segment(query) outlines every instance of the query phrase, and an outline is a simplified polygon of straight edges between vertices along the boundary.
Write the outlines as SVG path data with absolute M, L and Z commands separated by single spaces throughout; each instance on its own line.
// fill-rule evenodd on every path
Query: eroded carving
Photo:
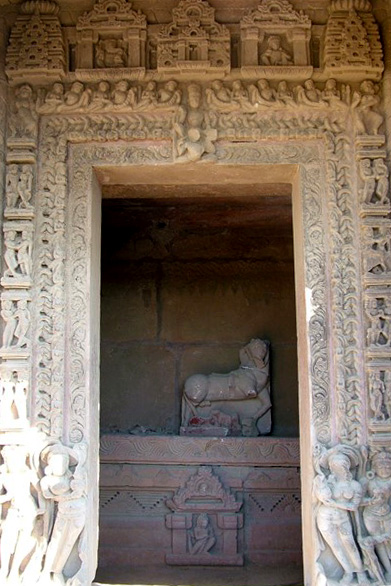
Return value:
M 30 282 L 31 272 L 32 238 L 32 227 L 31 223 L 9 222 L 4 224 L 4 243 L 5 247 L 4 258 L 6 267 L 2 281 L 2 285 L 8 287 L 19 287 L 23 285 L 27 286 Z
M 182 422 L 181 433 L 188 435 L 235 435 L 254 436 L 267 433 L 271 430 L 269 368 L 269 343 L 258 339 L 254 339 L 240 350 L 240 368 L 227 374 L 193 375 L 186 380 L 183 394 L 182 409 Z

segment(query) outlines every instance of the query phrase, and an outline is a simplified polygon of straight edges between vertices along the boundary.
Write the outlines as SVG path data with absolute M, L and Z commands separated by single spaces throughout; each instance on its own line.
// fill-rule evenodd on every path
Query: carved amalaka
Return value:
M 98 79 L 105 77 L 122 78 L 126 69 L 128 73 L 135 72 L 139 75 L 145 70 L 145 61 L 147 26 L 146 17 L 139 11 L 133 10 L 131 3 L 126 0 L 99 0 L 91 11 L 80 17 L 76 26 L 77 34 L 76 57 L 76 70 L 78 77 L 88 76 L 94 68 L 99 70 Z
M 216 22 L 214 16 L 214 9 L 204 0 L 181 0 L 177 8 L 173 9 L 173 22 L 167 25 L 162 26 L 159 32 L 157 40 L 157 70 L 163 73 L 186 72 L 200 72 L 226 73 L 230 71 L 230 35 L 227 27 Z
M 379 80 L 384 68 L 382 50 L 378 26 L 373 15 L 371 3 L 367 0 L 333 0 L 330 5 L 330 14 L 326 28 L 324 54 L 324 65 L 325 73 L 334 77 L 348 79 L 372 79 Z
M 221 436 L 232 435 L 255 436 L 270 432 L 271 426 L 271 412 L 269 370 L 269 343 L 259 339 L 254 339 L 240 350 L 240 367 L 236 370 L 226 374 L 211 374 L 207 376 L 200 374 L 190 376 L 185 383 L 182 405 L 182 421 L 181 434 L 188 435 Z
M 55 0 L 28 0 L 22 3 L 20 10 L 21 14 L 17 18 L 11 32 L 6 58 L 6 70 L 8 78 L 11 83 L 18 83 L 27 81 L 31 83 L 39 83 L 58 80 L 65 76 L 65 52 L 60 21 L 57 15 L 59 8 Z
M 287 0 L 262 0 L 257 8 L 249 11 L 242 19 L 240 24 L 241 32 L 241 65 L 243 70 L 260 66 L 269 68 L 284 66 L 284 77 L 288 74 L 287 66 L 299 66 L 303 68 L 308 67 L 307 76 L 311 75 L 309 46 L 311 37 L 311 21 L 302 11 L 296 12 Z

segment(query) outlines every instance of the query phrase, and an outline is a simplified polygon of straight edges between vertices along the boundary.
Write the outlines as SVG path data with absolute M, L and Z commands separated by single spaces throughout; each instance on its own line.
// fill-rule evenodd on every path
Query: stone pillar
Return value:
M 385 123 L 385 132 L 387 140 L 387 149 L 390 154 L 391 152 L 391 5 L 386 6 L 386 2 L 377 2 L 375 5 L 375 15 L 380 25 L 384 55 L 385 70 L 383 76 L 383 100 Z M 376 7 L 381 3 L 381 8 L 376 12 Z

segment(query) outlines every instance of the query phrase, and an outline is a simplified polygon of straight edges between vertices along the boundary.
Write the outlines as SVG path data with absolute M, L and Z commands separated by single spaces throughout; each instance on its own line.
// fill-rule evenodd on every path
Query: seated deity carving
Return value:
M 185 435 L 218 436 L 257 436 L 270 432 L 271 426 L 271 409 L 269 375 L 269 342 L 258 339 L 253 339 L 240 350 L 240 365 L 238 369 L 225 374 L 219 374 L 213 373 L 209 375 L 197 374 L 190 376 L 185 383 L 182 404 L 182 419 L 181 434 Z
M 262 65 L 271 66 L 282 66 L 291 65 L 293 62 L 291 55 L 286 51 L 285 51 L 281 45 L 281 41 L 280 37 L 276 35 L 271 35 L 267 40 L 267 47 L 265 51 L 261 54 L 260 60 Z
M 95 62 L 96 67 L 100 68 L 125 67 L 126 65 L 126 55 L 125 50 L 126 46 L 123 40 L 113 38 L 115 39 L 108 39 L 102 40 L 96 45 Z

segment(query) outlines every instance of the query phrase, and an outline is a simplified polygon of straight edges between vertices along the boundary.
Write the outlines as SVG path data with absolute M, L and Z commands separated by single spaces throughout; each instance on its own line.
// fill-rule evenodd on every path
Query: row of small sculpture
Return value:
M 73 448 L 67 447 L 58 442 L 53 442 L 35 454 L 26 445 L 7 445 L 2 450 L 3 464 L 0 469 L 0 483 L 1 489 L 0 502 L 3 506 L 2 531 L 0 546 L 1 561 L 0 572 L 0 581 L 1 585 L 47 586 L 54 584 L 59 585 L 78 586 L 83 583 L 82 574 L 84 570 L 79 555 L 74 561 L 77 570 L 64 573 L 64 569 L 67 563 L 74 554 L 73 550 L 77 543 L 79 554 L 82 548 L 81 537 L 86 521 L 86 444 L 78 444 Z M 35 582 L 39 574 L 39 581 Z
M 301 85 L 292 86 L 286 80 L 274 84 L 265 79 L 261 79 L 254 83 L 247 84 L 238 79 L 228 83 L 216 79 L 205 89 L 205 99 L 209 107 L 225 110 L 243 109 L 245 111 L 256 109 L 260 107 L 293 108 L 300 106 L 318 108 L 364 107 L 367 109 L 378 106 L 380 102 L 379 87 L 370 80 L 362 82 L 359 91 L 352 91 L 351 86 L 337 83 L 336 79 L 329 79 L 320 87 L 310 78 Z M 40 90 L 37 102 L 37 111 L 44 114 L 78 111 L 126 110 L 139 111 L 148 110 L 152 108 L 172 108 L 182 103 L 184 94 L 175 80 L 159 83 L 150 80 L 143 86 L 132 84 L 125 80 L 115 82 L 101 81 L 95 85 L 86 85 L 79 81 L 75 81 L 67 89 L 62 83 L 56 82 L 48 91 Z

